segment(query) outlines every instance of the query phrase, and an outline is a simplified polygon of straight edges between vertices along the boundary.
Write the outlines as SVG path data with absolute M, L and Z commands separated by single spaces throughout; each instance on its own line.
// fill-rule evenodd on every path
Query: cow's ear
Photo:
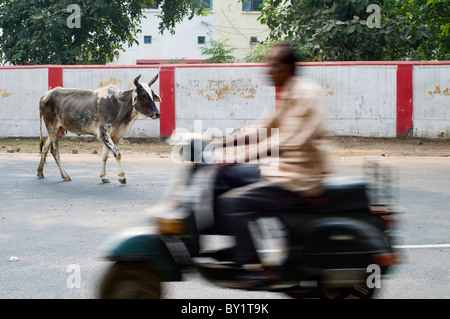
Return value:
M 137 90 L 134 90 L 132 94 L 132 105 L 135 105 L 136 104 L 138 99 L 138 95 Z
M 158 95 L 152 90 L 153 97 L 153 101 L 159 103 L 162 101 L 162 100 L 159 95 Z

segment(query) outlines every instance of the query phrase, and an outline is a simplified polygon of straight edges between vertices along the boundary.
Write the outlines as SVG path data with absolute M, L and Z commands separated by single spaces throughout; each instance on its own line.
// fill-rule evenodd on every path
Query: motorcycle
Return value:
M 392 203 L 382 202 L 375 203 L 371 195 L 380 188 L 363 178 L 335 177 L 325 180 L 325 192 L 319 196 L 306 198 L 306 204 L 295 211 L 280 211 L 274 216 L 261 215 L 250 227 L 262 266 L 247 268 L 215 258 L 214 251 L 205 249 L 204 236 L 227 236 L 222 218 L 217 212 L 217 197 L 234 187 L 232 180 L 223 177 L 232 176 L 250 181 L 258 178 L 258 164 L 241 164 L 224 169 L 208 160 L 204 153 L 207 143 L 200 139 L 189 137 L 187 141 L 182 139 L 173 144 L 187 146 L 191 149 L 183 154 L 188 160 L 183 163 L 184 169 L 162 203 L 150 209 L 150 224 L 146 227 L 127 230 L 106 242 L 103 247 L 104 257 L 113 263 L 101 280 L 99 298 L 161 298 L 163 283 L 183 280 L 183 274 L 193 271 L 200 273 L 204 278 L 218 286 L 237 289 L 280 292 L 294 298 L 372 298 L 380 285 L 380 281 L 399 260 L 399 256 L 393 247 L 396 216 L 402 208 Z M 379 179 L 382 166 L 372 160 L 370 167 L 375 173 L 371 176 Z M 277 275 L 269 277 L 264 276 L 266 268 Z

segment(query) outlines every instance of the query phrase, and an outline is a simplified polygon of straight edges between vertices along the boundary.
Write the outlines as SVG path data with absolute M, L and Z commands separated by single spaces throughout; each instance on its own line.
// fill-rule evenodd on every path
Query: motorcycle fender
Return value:
M 107 260 L 114 261 L 147 261 L 152 269 L 157 272 L 163 281 L 181 281 L 181 274 L 180 270 L 168 248 L 155 228 L 145 227 L 143 228 L 136 228 L 128 230 L 112 238 L 104 244 L 102 248 L 103 254 Z

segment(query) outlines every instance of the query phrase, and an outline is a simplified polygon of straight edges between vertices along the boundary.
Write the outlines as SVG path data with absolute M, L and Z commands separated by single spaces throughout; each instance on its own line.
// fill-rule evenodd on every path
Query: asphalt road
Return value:
M 72 178 L 72 182 L 63 182 L 53 158 L 49 157 L 44 169 L 45 179 L 38 179 L 35 175 L 39 160 L 38 154 L 2 153 L 0 160 L 0 299 L 70 299 L 74 298 L 87 299 L 96 298 L 99 280 L 110 263 L 101 259 L 99 248 L 108 236 L 130 227 L 147 225 L 146 211 L 161 200 L 168 183 L 177 171 L 171 159 L 156 156 L 123 154 L 123 165 L 128 181 L 128 185 L 120 185 L 116 178 L 117 164 L 111 159 L 107 168 L 112 184 L 102 184 L 99 177 L 101 157 L 97 155 L 62 154 L 63 165 Z M 382 159 L 396 165 L 398 174 L 399 202 L 406 210 L 400 218 L 399 231 L 401 237 L 398 244 L 403 256 L 403 263 L 397 266 L 391 276 L 382 283 L 382 288 L 376 297 L 384 299 L 412 299 L 450 298 L 450 206 L 450 158 L 398 157 L 387 157 Z M 169 283 L 164 286 L 166 298 L 225 299 L 248 299 L 288 298 L 282 294 L 244 291 L 218 288 L 192 273 L 181 283 Z M 340 174 L 361 175 L 362 157 L 336 158 L 336 169 Z

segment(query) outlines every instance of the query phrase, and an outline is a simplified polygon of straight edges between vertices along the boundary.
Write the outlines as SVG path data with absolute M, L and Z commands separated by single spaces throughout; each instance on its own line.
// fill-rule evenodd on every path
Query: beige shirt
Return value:
M 266 123 L 258 127 L 267 128 L 268 136 L 267 141 L 258 141 L 271 143 L 272 155 L 278 148 L 279 156 L 278 160 L 261 166 L 261 176 L 267 180 L 280 183 L 286 188 L 303 196 L 313 196 L 322 193 L 322 181 L 329 172 L 329 156 L 331 148 L 331 144 L 326 125 L 327 120 L 325 107 L 320 86 L 313 81 L 305 78 L 294 77 L 285 85 L 277 102 L 278 108 L 274 116 Z M 270 134 L 272 128 L 277 129 L 278 133 Z

